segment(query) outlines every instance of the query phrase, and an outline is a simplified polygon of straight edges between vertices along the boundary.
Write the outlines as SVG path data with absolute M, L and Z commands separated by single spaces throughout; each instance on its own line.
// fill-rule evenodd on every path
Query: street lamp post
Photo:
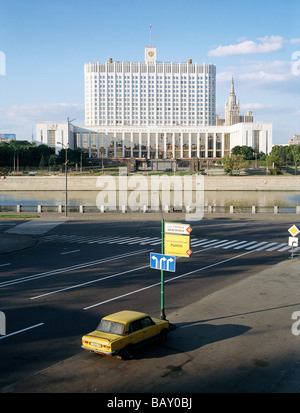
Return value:
M 67 156 L 67 149 L 68 145 L 69 144 L 65 145 L 61 142 L 58 142 L 59 145 L 60 143 L 65 150 L 65 217 L 67 217 L 68 201 L 68 195 L 67 178 L 67 165 L 68 161 Z

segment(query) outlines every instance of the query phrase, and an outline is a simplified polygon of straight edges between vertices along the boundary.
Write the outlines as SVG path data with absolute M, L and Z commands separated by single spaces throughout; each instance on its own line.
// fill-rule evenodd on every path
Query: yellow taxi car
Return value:
M 107 316 L 102 319 L 96 330 L 82 337 L 82 348 L 90 352 L 108 355 L 115 355 L 120 356 L 123 360 L 128 360 L 131 356 L 134 348 L 151 340 L 157 339 L 162 343 L 166 341 L 169 328 L 169 321 L 152 317 L 144 313 L 133 311 L 121 311 Z

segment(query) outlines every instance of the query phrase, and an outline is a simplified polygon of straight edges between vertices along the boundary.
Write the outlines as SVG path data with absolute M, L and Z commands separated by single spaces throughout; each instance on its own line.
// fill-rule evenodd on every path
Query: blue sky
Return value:
M 294 133 L 300 134 L 300 0 L 253 0 L 247 3 L 236 0 L 216 0 L 212 2 L 199 0 L 40 0 L 0 0 L 0 133 L 17 133 L 17 138 L 30 140 L 37 121 L 57 121 L 76 118 L 75 124 L 84 124 L 84 62 L 107 61 L 109 57 L 121 61 L 144 61 L 144 47 L 150 42 L 149 28 L 152 24 L 152 45 L 157 46 L 157 57 L 159 61 L 186 61 L 190 58 L 199 63 L 215 63 L 217 70 L 217 113 L 223 118 L 225 102 L 230 92 L 231 77 L 234 76 L 236 93 L 240 100 L 242 115 L 249 109 L 254 111 L 254 121 L 273 122 L 273 143 L 287 143 Z

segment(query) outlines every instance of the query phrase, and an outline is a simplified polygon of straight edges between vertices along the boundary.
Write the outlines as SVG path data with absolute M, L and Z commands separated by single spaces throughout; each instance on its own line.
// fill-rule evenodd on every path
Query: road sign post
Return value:
M 165 270 L 161 269 L 161 311 L 160 318 L 164 320 L 166 319 L 164 304 L 164 271 Z M 161 222 L 161 253 L 164 254 L 164 219 L 162 219 Z
M 294 225 L 288 229 L 289 232 L 291 236 L 289 237 L 289 241 L 288 245 L 292 247 L 292 253 L 291 257 L 293 260 L 294 254 L 294 247 L 297 247 L 298 245 L 298 238 L 296 237 L 299 233 L 300 231 L 297 227 L 298 226 Z
M 165 299 L 164 276 L 164 271 L 171 271 L 175 272 L 175 266 L 176 256 L 183 257 L 188 257 L 193 253 L 190 249 L 190 233 L 193 231 L 189 224 L 169 223 L 171 222 L 165 223 L 164 219 L 161 219 L 161 254 L 150 254 L 150 267 L 162 270 L 161 271 L 161 311 L 160 318 L 166 320 L 165 309 Z

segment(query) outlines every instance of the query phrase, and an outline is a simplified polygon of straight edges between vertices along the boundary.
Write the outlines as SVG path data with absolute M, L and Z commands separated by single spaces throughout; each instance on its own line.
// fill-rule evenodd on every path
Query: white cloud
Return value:
M 293 61 L 281 61 L 277 60 L 272 62 L 263 60 L 264 61 L 255 61 L 243 62 L 243 65 L 239 66 L 232 66 L 225 68 L 225 70 L 217 74 L 217 81 L 220 85 L 224 84 L 225 85 L 231 81 L 233 75 L 235 80 L 239 84 L 242 90 L 246 91 L 250 91 L 259 93 L 263 90 L 282 93 L 295 94 L 299 93 L 299 76 L 294 76 L 292 69 Z
M 300 43 L 300 38 L 294 38 L 290 40 L 291 45 L 292 44 L 296 44 Z
M 37 121 L 66 121 L 68 116 L 71 119 L 76 118 L 76 123 L 81 125 L 84 121 L 84 105 L 80 104 L 58 103 L 48 104 L 42 103 L 44 104 L 34 104 L 16 105 L 8 107 L 0 107 L 0 133 L 16 133 L 18 139 L 27 139 L 31 137 L 33 131 L 35 134 L 35 126 Z
M 277 51 L 283 50 L 284 39 L 280 36 L 266 36 L 262 38 L 257 38 L 258 42 L 250 40 L 246 40 L 238 43 L 225 46 L 222 45 L 213 50 L 208 51 L 208 56 L 222 57 L 236 55 L 259 54 L 271 53 Z

